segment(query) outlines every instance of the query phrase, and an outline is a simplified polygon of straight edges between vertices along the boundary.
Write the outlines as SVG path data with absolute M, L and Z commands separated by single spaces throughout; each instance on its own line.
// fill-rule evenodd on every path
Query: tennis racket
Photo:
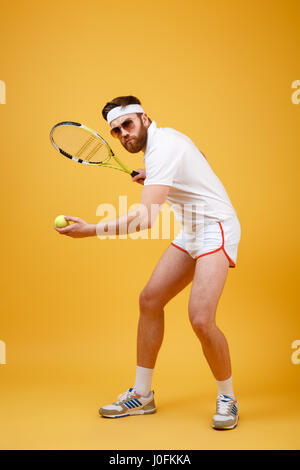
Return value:
M 51 129 L 50 136 L 50 140 L 53 145 L 61 154 L 70 159 L 79 163 L 98 166 L 103 166 L 119 170 L 129 174 L 133 177 L 139 174 L 139 173 L 129 168 L 116 157 L 106 140 L 97 132 L 80 123 L 68 121 L 58 123 Z M 118 164 L 118 166 L 109 162 L 113 158 Z

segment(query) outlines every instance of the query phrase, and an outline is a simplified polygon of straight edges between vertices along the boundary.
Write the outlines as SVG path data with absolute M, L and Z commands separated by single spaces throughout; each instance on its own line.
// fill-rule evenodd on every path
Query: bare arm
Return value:
M 159 185 L 151 185 L 143 187 L 140 204 L 137 210 L 130 212 L 125 215 L 113 220 L 104 222 L 100 222 L 97 224 L 88 224 L 84 221 L 76 217 L 65 216 L 66 220 L 75 222 L 65 228 L 60 229 L 56 228 L 59 233 L 75 238 L 80 238 L 92 236 L 128 234 L 136 232 L 145 229 L 151 228 L 155 221 L 162 205 L 164 204 L 169 190 L 169 186 Z

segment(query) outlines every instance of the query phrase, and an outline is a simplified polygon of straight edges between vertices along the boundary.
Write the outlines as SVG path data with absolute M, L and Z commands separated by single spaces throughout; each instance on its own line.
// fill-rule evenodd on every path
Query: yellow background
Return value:
M 11 449 L 299 449 L 299 417 L 300 366 L 292 363 L 292 342 L 300 337 L 298 292 L 299 284 L 299 229 L 298 214 L 300 105 L 291 102 L 292 82 L 300 78 L 299 42 L 300 14 L 299 1 L 157 1 L 25 1 L 1 4 L 1 60 L 0 77 L 7 85 L 6 105 L 0 105 L 1 159 L 1 247 L 1 318 L 0 339 L 6 343 L 8 364 L 0 366 L 1 400 L 0 448 Z M 134 168 L 143 166 L 143 154 L 129 156 L 110 136 L 100 111 L 107 101 L 122 94 L 138 95 L 148 115 L 160 126 L 171 126 L 191 137 L 207 157 L 210 164 L 223 183 L 238 214 L 243 229 L 236 269 L 231 269 L 218 309 L 218 323 L 230 343 L 235 390 L 240 404 L 241 422 L 234 431 L 220 434 L 209 427 L 215 407 L 216 386 L 187 317 L 188 288 L 167 306 L 165 339 L 158 360 L 153 383 L 159 412 L 152 416 L 113 420 L 102 419 L 96 414 L 99 406 L 113 401 L 134 382 L 135 371 L 135 347 L 139 295 L 169 240 L 78 240 L 62 237 L 53 230 L 53 219 L 60 213 L 76 216 L 97 223 L 96 208 L 101 202 L 118 204 L 118 196 L 127 194 L 129 204 L 137 202 L 142 188 L 123 173 L 80 166 L 60 157 L 49 144 L 49 130 L 56 122 L 69 119 L 82 122 L 106 135 L 118 155 Z

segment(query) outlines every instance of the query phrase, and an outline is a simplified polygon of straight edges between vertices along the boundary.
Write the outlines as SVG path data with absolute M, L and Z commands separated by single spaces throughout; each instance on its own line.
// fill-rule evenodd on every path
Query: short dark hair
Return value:
M 139 99 L 134 96 L 130 95 L 128 96 L 124 96 L 118 97 L 106 103 L 106 104 L 102 110 L 102 115 L 105 120 L 107 120 L 107 115 L 110 111 L 116 107 L 121 106 L 126 106 L 132 104 L 137 104 L 141 105 L 141 103 Z

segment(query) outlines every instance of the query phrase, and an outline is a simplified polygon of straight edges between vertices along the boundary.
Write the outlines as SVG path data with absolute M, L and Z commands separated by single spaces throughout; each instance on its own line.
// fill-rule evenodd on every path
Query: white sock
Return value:
M 137 393 L 142 396 L 147 396 L 151 390 L 151 385 L 154 369 L 146 368 L 137 365 L 136 370 L 136 376 L 135 383 L 134 387 Z
M 218 394 L 227 395 L 233 398 L 235 398 L 235 396 L 233 390 L 232 379 L 232 375 L 231 377 L 223 381 L 218 381 L 217 379 Z

